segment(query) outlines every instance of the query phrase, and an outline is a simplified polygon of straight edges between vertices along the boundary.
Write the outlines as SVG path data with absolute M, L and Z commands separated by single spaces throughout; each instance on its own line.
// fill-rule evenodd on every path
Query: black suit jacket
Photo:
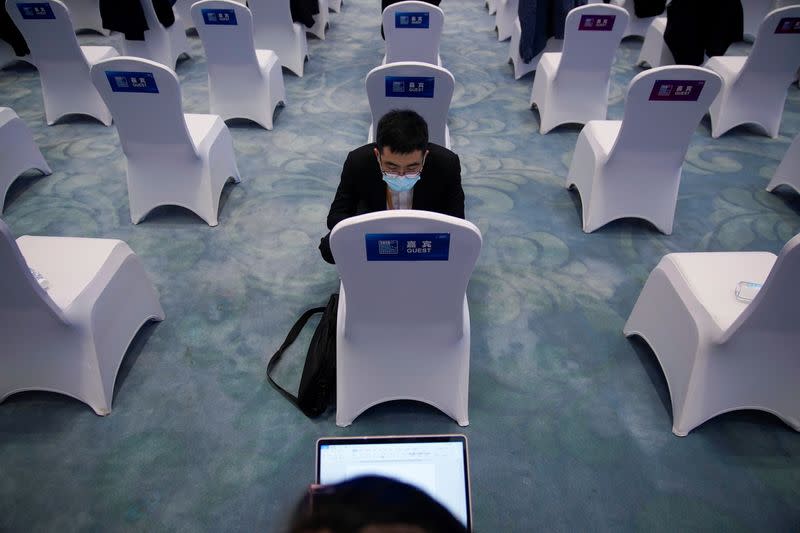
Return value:
M 374 152 L 375 144 L 368 144 L 349 153 L 343 167 L 340 183 L 327 218 L 327 226 L 329 230 L 342 220 L 360 214 L 386 210 L 386 185 L 382 178 L 382 173 Z M 464 193 L 461 186 L 460 161 L 456 154 L 445 148 L 435 144 L 429 144 L 427 157 L 419 180 L 413 190 L 412 209 L 436 212 L 464 219 Z M 321 240 L 319 248 L 323 258 L 330 263 L 334 263 L 329 244 L 330 232 Z

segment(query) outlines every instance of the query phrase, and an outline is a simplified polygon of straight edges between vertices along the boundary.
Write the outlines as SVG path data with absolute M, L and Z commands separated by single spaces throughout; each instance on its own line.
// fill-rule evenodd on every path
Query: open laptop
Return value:
M 465 435 L 417 435 L 404 436 L 322 438 L 317 441 L 316 460 L 316 483 L 321 484 L 332 484 L 363 475 L 379 475 L 395 479 L 420 488 L 444 506 L 471 531 L 472 522 L 467 440 Z

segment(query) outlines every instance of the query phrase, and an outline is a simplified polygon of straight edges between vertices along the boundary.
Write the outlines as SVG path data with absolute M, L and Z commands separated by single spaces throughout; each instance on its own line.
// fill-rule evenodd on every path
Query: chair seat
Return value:
M 201 146 L 208 139 L 212 139 L 216 136 L 213 134 L 224 127 L 224 123 L 218 115 L 208 114 L 192 114 L 188 113 L 184 115 L 190 136 L 195 146 L 199 151 Z
M 16 242 L 29 267 L 35 269 L 49 282 L 48 295 L 62 310 L 66 310 L 95 277 L 109 257 L 116 245 L 123 244 L 120 240 L 62 237 L 20 236 Z M 59 261 L 53 261 L 53 257 L 58 257 Z
M 742 69 L 747 59 L 747 56 L 716 56 L 711 58 L 705 63 L 704 67 L 712 70 L 721 76 L 726 82 L 730 81 L 736 77 Z
M 108 46 L 80 46 L 81 50 L 90 66 L 100 61 L 108 58 L 117 56 L 118 54 L 115 48 Z
M 676 253 L 667 255 L 664 259 L 670 261 L 680 274 L 691 292 L 721 330 L 726 331 L 746 308 L 748 304 L 735 298 L 735 288 L 740 281 L 763 283 L 769 274 L 776 260 L 776 255 L 766 252 L 705 252 L 703 253 Z
M 278 56 L 274 51 L 266 49 L 256 49 L 255 51 L 259 67 L 263 72 L 268 72 L 272 65 L 278 62 Z
M 596 154 L 608 157 L 618 136 L 623 121 L 613 120 L 603 120 L 601 121 L 589 121 L 583 129 L 583 131 L 591 143 Z

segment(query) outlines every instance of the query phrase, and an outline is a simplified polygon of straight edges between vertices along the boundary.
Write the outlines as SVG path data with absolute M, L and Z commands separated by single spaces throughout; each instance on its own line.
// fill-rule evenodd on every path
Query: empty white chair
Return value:
M 164 27 L 159 21 L 151 0 L 142 0 L 141 3 L 147 25 L 149 29 L 144 31 L 144 40 L 135 40 L 123 39 L 123 55 L 134 56 L 155 61 L 174 69 L 180 56 L 184 54 L 189 55 L 189 45 L 186 37 L 184 25 L 179 13 L 173 9 L 175 16 L 175 22 L 168 28 Z
M 110 34 L 109 30 L 103 28 L 99 7 L 99 0 L 64 0 L 64 3 L 68 8 L 73 27 L 75 31 L 84 30 L 91 30 L 106 36 Z
M 218 225 L 218 209 L 221 192 L 228 180 L 240 181 L 231 136 L 220 116 L 201 114 L 183 114 L 181 106 L 181 93 L 177 77 L 173 71 L 160 63 L 144 59 L 125 56 L 104 61 L 92 67 L 92 79 L 114 116 L 123 151 L 126 157 L 128 193 L 132 223 L 137 224 L 154 208 L 163 205 L 177 205 L 191 210 L 212 226 Z
M 767 191 L 771 192 L 780 185 L 787 185 L 800 194 L 800 134 L 794 139 L 778 167 L 773 177 L 766 188 Z
M 509 47 L 509 59 L 513 66 L 515 79 L 519 79 L 527 74 L 536 70 L 539 62 L 543 54 L 551 52 L 560 52 L 563 48 L 563 39 L 557 39 L 554 37 L 549 38 L 544 49 L 529 62 L 525 63 L 520 54 L 519 47 L 521 36 L 521 26 L 518 16 L 514 22 Z
M 374 129 L 381 117 L 389 111 L 395 109 L 412 109 L 424 118 L 428 127 L 430 142 L 450 148 L 450 138 L 447 119 L 454 88 L 454 79 L 451 73 L 445 69 L 428 63 L 412 62 L 397 62 L 376 67 L 369 72 L 366 79 L 366 89 L 372 117 L 368 135 L 368 143 L 373 141 Z
M 312 27 L 307 29 L 307 32 L 322 40 L 325 40 L 325 32 L 329 25 L 329 17 L 328 0 L 318 0 L 318 6 L 319 12 L 313 16 L 314 24 Z
M 468 425 L 469 362 L 470 358 L 470 323 L 466 292 L 467 285 L 480 251 L 482 241 L 479 229 L 465 220 L 432 212 L 408 210 L 396 210 L 362 215 L 346 219 L 335 226 L 330 237 L 331 248 L 341 280 L 337 324 L 337 398 L 336 423 L 340 426 L 349 426 L 358 415 L 374 405 L 392 400 L 407 399 L 428 403 L 454 419 L 462 426 Z
M 655 17 L 648 29 L 636 65 L 645 66 L 652 68 L 675 64 L 673 55 L 666 43 L 664 37 L 667 21 L 666 16 Z
M 32 135 L 26 124 L 22 121 L 12 109 L 5 107 L 0 107 L 0 212 L 2 212 L 6 194 L 11 184 L 24 172 L 32 168 L 40 171 L 48 176 L 52 171 L 36 145 Z
M 518 6 L 519 0 L 496 0 L 496 6 L 495 25 L 497 32 L 499 41 L 503 41 L 510 38 L 513 30 L 514 21 L 518 18 Z
M 634 0 L 626 0 L 620 5 L 629 13 L 629 20 L 628 25 L 623 35 L 623 38 L 631 36 L 640 37 L 644 38 L 648 29 L 652 22 L 657 17 L 646 17 L 640 18 L 635 13 L 634 4 Z
M 485 4 L 490 15 L 494 15 L 496 12 L 496 5 L 498 0 L 486 0 Z
M 107 46 L 79 46 L 66 7 L 58 0 L 48 0 L 33 4 L 14 0 L 6 0 L 6 9 L 25 39 L 31 51 L 31 57 L 39 72 L 47 124 L 52 125 L 60 118 L 69 114 L 83 114 L 92 116 L 106 125 L 111 125 L 111 114 L 92 84 L 89 74 L 90 67 L 99 61 L 119 55 L 114 48 Z
M 32 390 L 52 391 L 73 397 L 87 404 L 99 415 L 110 414 L 116 376 L 129 344 L 143 324 L 151 320 L 161 321 L 165 318 L 155 289 L 149 280 L 139 259 L 123 241 L 108 239 L 22 236 L 15 241 L 6 224 L 0 221 L 0 319 L 0 401 L 17 392 Z M 35 271 L 41 281 L 37 281 L 30 269 Z
M 691 66 L 667 66 L 644 71 L 633 78 L 628 88 L 622 120 L 589 121 L 579 135 L 566 183 L 567 188 L 576 187 L 581 197 L 584 232 L 591 232 L 613 220 L 631 216 L 648 220 L 661 232 L 671 235 L 682 166 L 692 135 L 710 103 L 719 91 L 721 80 L 716 74 L 703 68 Z
M 304 64 L 308 54 L 308 50 L 305 27 L 292 21 L 289 0 L 250 0 L 248 4 L 253 16 L 254 38 L 256 48 L 272 50 L 277 54 L 282 65 L 289 69 L 299 77 L 303 77 Z
M 800 234 L 785 245 L 777 258 L 770 252 L 740 252 L 678 253 L 666 255 L 651 273 L 624 328 L 625 336 L 639 335 L 650 345 L 662 367 L 671 396 L 674 434 L 684 436 L 695 427 L 720 414 L 738 409 L 758 409 L 772 413 L 800 432 L 800 329 L 796 320 L 800 313 Z M 749 303 L 740 299 L 746 289 L 752 291 L 753 284 L 764 284 Z
M 746 41 L 752 42 L 755 40 L 759 27 L 764 18 L 769 12 L 775 3 L 775 0 L 741 0 L 743 11 L 743 35 Z
M 800 5 L 774 10 L 763 20 L 756 40 L 748 56 L 714 56 L 703 65 L 720 75 L 723 80 L 722 90 L 710 107 L 713 137 L 717 138 L 732 128 L 742 124 L 754 124 L 762 128 L 768 136 L 777 137 L 788 89 L 795 79 L 800 62 Z
M 385 44 L 386 50 L 383 60 L 383 64 L 404 61 L 414 61 L 430 63 L 441 66 L 441 59 L 439 55 L 439 49 L 444 19 L 444 12 L 438 7 L 421 1 L 409 0 L 390 5 L 383 11 L 382 22 L 385 35 Z
M 567 123 L 585 123 L 591 120 L 602 120 L 606 118 L 611 66 L 624 31 L 627 26 L 628 14 L 624 9 L 613 5 L 593 4 L 574 8 L 568 13 L 565 23 L 565 37 L 562 52 L 546 53 L 541 56 L 533 83 L 530 104 L 538 106 L 540 119 L 540 133 L 544 134 L 559 125 Z
M 191 15 L 206 52 L 211 113 L 219 115 L 225 120 L 233 118 L 247 118 L 270 130 L 273 126 L 273 113 L 278 104 L 286 100 L 282 71 L 277 55 L 272 50 L 256 50 L 253 43 L 252 18 L 248 8 L 231 0 L 205 0 L 193 4 Z

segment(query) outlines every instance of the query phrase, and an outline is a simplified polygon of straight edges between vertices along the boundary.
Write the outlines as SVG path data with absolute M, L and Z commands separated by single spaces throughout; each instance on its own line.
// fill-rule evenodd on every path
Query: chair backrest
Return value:
M 422 1 L 410 0 L 393 4 L 384 9 L 382 18 L 385 36 L 386 58 L 386 63 L 402 61 L 417 61 L 438 64 L 439 49 L 444 19 L 444 12 L 438 7 Z
M 191 17 L 204 46 L 209 69 L 230 66 L 252 65 L 254 72 L 258 72 L 258 64 L 255 51 L 253 37 L 252 15 L 249 9 L 237 2 L 226 0 L 205 0 L 194 3 L 191 9 Z
M 782 97 L 791 83 L 795 80 L 800 61 L 800 4 L 770 11 L 760 24 L 757 37 L 735 84 L 741 86 L 746 85 L 754 87 L 758 94 L 775 93 L 775 97 Z
M 372 123 L 375 128 L 380 118 L 389 111 L 395 109 L 412 109 L 421 115 L 427 123 L 429 131 L 429 140 L 442 146 L 446 146 L 446 122 L 454 88 L 454 78 L 448 70 L 428 63 L 416 62 L 399 62 L 379 66 L 370 71 L 366 79 L 366 89 L 372 116 Z
M 152 2 L 152 0 L 140 0 L 148 27 L 149 30 L 156 28 L 166 29 L 159 20 Z M 167 2 L 171 5 L 172 5 L 172 2 Z
M 252 14 L 254 37 L 257 48 L 270 48 L 262 44 L 272 41 L 266 36 L 270 35 L 277 39 L 292 41 L 293 37 L 293 21 L 290 9 L 290 0 L 249 0 L 248 5 Z
M 346 219 L 335 226 L 330 237 L 330 244 L 346 295 L 345 336 L 355 340 L 362 336 L 374 337 L 382 332 L 392 331 L 401 336 L 386 342 L 407 342 L 410 350 L 414 350 L 414 342 L 457 340 L 463 336 L 463 308 L 467 285 L 481 249 L 482 237 L 477 227 L 461 219 L 432 212 L 413 210 L 395 210 L 365 214 Z
M 784 245 L 765 282 L 755 297 L 726 332 L 720 341 L 725 342 L 735 336 L 743 335 L 752 330 L 767 331 L 782 338 L 788 343 L 791 335 L 796 339 L 798 334 L 798 317 L 800 317 L 800 233 L 791 239 Z M 800 348 L 795 344 L 791 347 L 800 356 Z
M 692 134 L 721 88 L 722 80 L 717 74 L 707 69 L 691 66 L 664 66 L 641 72 L 633 78 L 628 87 L 621 129 L 607 163 L 626 166 L 634 162 L 639 169 L 666 165 L 680 167 L 685 157 Z
M 0 277 L 0 319 L 5 325 L 11 316 L 16 319 L 25 319 L 37 323 L 42 320 L 50 320 L 55 319 L 64 322 L 63 313 L 34 278 L 12 235 L 10 230 L 4 221 L 0 219 Z
M 182 109 L 181 94 L 178 78 L 171 69 L 155 61 L 129 56 L 120 56 L 95 63 L 91 70 L 92 81 L 109 109 L 116 125 L 123 151 L 129 156 L 139 151 L 150 153 L 168 153 L 174 156 L 189 156 L 197 158 L 197 153 L 189 135 Z
M 55 64 L 61 66 L 68 64 L 70 68 L 82 68 L 88 71 L 89 66 L 79 46 L 69 15 L 69 10 L 60 0 L 44 0 L 33 2 L 28 2 L 13 0 L 6 0 L 6 9 L 14 23 L 23 35 L 30 49 L 32 59 L 38 66 Z
M 561 59 L 559 65 L 559 75 L 565 72 L 584 73 L 604 73 L 606 77 L 610 77 L 610 70 L 617 49 L 627 26 L 629 18 L 628 12 L 620 7 L 604 4 L 592 4 L 574 8 L 569 12 L 565 21 L 565 32 Z

